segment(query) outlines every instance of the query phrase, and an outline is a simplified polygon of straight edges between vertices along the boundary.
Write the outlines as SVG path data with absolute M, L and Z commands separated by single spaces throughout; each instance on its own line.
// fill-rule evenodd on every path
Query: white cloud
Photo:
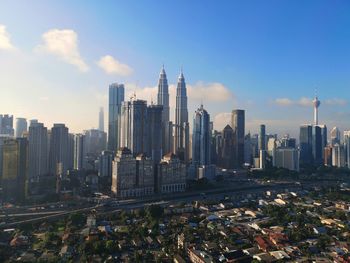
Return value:
M 227 101 L 233 98 L 233 94 L 232 93 L 227 87 L 220 83 L 209 83 L 197 82 L 196 84 L 192 85 L 187 85 L 188 95 L 189 98 L 195 100 L 199 101 L 203 100 L 205 102 L 203 103 L 210 102 L 222 102 Z
M 278 98 L 274 100 L 274 103 L 280 106 L 288 106 L 293 105 L 293 101 L 287 98 Z
M 328 105 L 332 105 L 343 106 L 347 104 L 347 101 L 343 99 L 335 98 L 331 99 L 325 100 L 325 104 Z
M 127 65 L 120 62 L 116 59 L 113 57 L 109 55 L 107 55 L 102 57 L 101 57 L 97 64 L 100 67 L 108 74 L 114 74 L 122 76 L 127 76 L 133 73 L 133 69 Z
M 11 38 L 9 34 L 6 29 L 6 26 L 0 24 L 0 50 L 14 50 L 15 48 L 14 46 L 11 42 Z
M 54 55 L 61 59 L 63 61 L 72 65 L 76 66 L 81 72 L 85 72 L 89 70 L 88 66 L 81 57 L 78 46 L 78 37 L 76 32 L 70 29 L 62 29 L 64 30 L 56 29 L 51 29 L 43 34 L 42 37 L 44 43 L 38 46 L 37 49 Z

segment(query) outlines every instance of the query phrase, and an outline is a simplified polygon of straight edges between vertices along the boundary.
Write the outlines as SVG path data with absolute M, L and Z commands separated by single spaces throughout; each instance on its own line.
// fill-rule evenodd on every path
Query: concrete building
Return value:
M 299 171 L 299 152 L 297 149 L 293 148 L 278 148 L 277 150 L 276 148 L 275 161 L 275 166 L 281 168 L 283 168 L 295 171 Z
M 31 184 L 31 182 L 38 182 L 43 176 L 47 176 L 49 173 L 49 157 L 48 146 L 49 141 L 48 136 L 48 130 L 43 124 L 36 121 L 32 121 L 29 127 L 28 142 L 28 180 Z
M 235 155 L 234 142 L 234 132 L 232 128 L 228 125 L 226 125 L 222 132 L 222 139 L 221 143 L 222 143 L 221 149 L 221 154 L 219 163 L 220 167 L 227 169 L 231 169 L 234 168 L 234 162 L 235 158 L 234 153 Z
M 237 109 L 232 111 L 232 115 L 231 126 L 234 132 L 235 139 L 234 140 L 234 144 L 235 144 L 234 148 L 235 163 L 235 167 L 241 167 L 244 163 L 245 162 L 244 157 L 245 147 L 244 149 L 245 137 L 245 111 L 243 110 Z
M 332 150 L 332 166 L 339 167 L 345 167 L 345 150 L 343 145 L 337 143 L 333 145 Z
M 344 142 L 345 152 L 346 160 L 345 162 L 347 167 L 350 168 L 350 131 L 344 131 Z
M 142 154 L 140 154 L 135 158 L 130 150 L 126 148 L 121 148 L 117 153 L 113 162 L 112 167 L 112 186 L 111 191 L 117 196 L 122 198 L 126 198 L 150 195 L 154 193 L 154 179 L 153 164 L 151 159 L 147 158 Z
M 75 134 L 74 137 L 74 169 L 77 170 L 82 170 L 87 168 L 87 156 L 86 136 L 83 134 Z
M 13 121 L 13 117 L 12 115 L 4 114 L 5 115 L 0 114 L 0 134 L 14 136 Z
M 16 124 L 15 137 L 17 138 L 22 137 L 24 132 L 27 132 L 27 120 L 24 118 L 16 118 Z
M 99 113 L 98 128 L 100 131 L 104 132 L 104 108 L 102 107 L 100 107 Z
M 101 177 L 105 177 L 112 178 L 112 167 L 113 157 L 113 152 L 111 151 L 103 151 L 99 157 L 99 164 L 98 175 Z
M 26 182 L 27 180 L 27 163 L 27 157 L 28 148 L 27 150 L 28 143 L 26 138 L 18 138 L 16 139 L 9 139 L 4 142 L 3 149 L 2 185 L 3 191 L 3 199 L 7 201 L 22 202 L 24 201 L 27 194 Z
M 162 128 L 162 116 L 163 106 L 159 105 L 150 105 L 147 109 L 147 125 L 148 129 L 147 132 L 148 138 L 146 142 L 146 150 L 147 156 L 151 158 L 153 160 L 154 164 L 158 164 L 160 161 L 163 155 L 162 144 L 162 135 L 163 137 Z
M 49 163 L 49 173 L 55 176 L 61 173 L 65 174 L 69 168 L 69 137 L 68 128 L 63 124 L 55 124 L 51 130 L 50 140 Z
M 330 132 L 330 140 L 331 146 L 336 145 L 334 144 L 339 144 L 340 142 L 340 131 L 337 127 L 333 127 L 331 131 Z
M 131 150 L 135 157 L 136 156 L 141 153 L 146 153 L 147 149 L 148 128 L 147 117 L 147 102 L 143 100 L 137 100 L 135 97 L 130 100 L 132 101 L 123 102 L 121 112 L 120 139 L 121 137 L 120 143 L 121 147 L 125 147 Z
M 300 135 L 299 139 L 300 147 L 300 163 L 303 164 L 312 164 L 313 162 L 313 153 L 312 155 L 313 150 L 312 146 L 313 136 L 313 127 L 310 125 L 302 125 L 300 128 Z
M 180 192 L 185 191 L 186 187 L 186 165 L 177 157 L 173 153 L 169 153 L 164 156 L 160 163 L 158 167 L 157 180 L 157 186 L 156 190 L 160 193 L 167 193 Z
M 109 99 L 108 122 L 108 150 L 115 151 L 120 148 L 119 137 L 120 137 L 119 133 L 120 129 L 119 124 L 120 126 L 119 116 L 121 112 L 121 105 L 124 100 L 125 93 L 125 89 L 123 84 L 114 83 L 109 86 Z

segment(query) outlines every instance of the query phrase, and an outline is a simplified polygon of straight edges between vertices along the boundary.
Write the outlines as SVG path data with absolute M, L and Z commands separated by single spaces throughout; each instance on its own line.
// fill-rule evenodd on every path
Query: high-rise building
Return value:
M 246 136 L 245 134 L 244 143 L 244 163 L 248 164 L 252 164 L 253 157 L 253 153 L 251 137 L 250 133 L 249 132 Z
M 324 165 L 330 167 L 328 166 L 332 166 L 332 147 L 330 146 L 326 146 L 324 149 Z
M 313 162 L 313 149 L 312 145 L 313 137 L 313 126 L 311 125 L 304 125 L 300 126 L 300 135 L 299 139 L 300 145 L 300 163 L 303 164 L 312 164 Z
M 13 116 L 8 114 L 2 115 L 0 113 L 0 134 L 13 136 L 14 135 L 13 122 Z
M 24 118 L 16 118 L 16 124 L 15 137 L 22 137 L 23 133 L 27 131 L 27 120 Z
M 293 148 L 278 148 L 277 150 L 276 148 L 275 161 L 275 166 L 281 168 L 289 169 L 290 170 L 299 171 L 299 153 L 297 149 Z
M 126 148 L 122 148 L 118 150 L 118 151 L 113 162 L 112 166 L 112 186 L 111 190 L 116 196 L 124 198 L 129 197 L 135 197 L 140 196 L 149 195 L 154 193 L 154 177 L 152 160 L 147 158 L 142 154 L 139 155 L 135 158 L 130 150 Z
M 162 116 L 163 106 L 159 105 L 150 105 L 147 109 L 147 124 L 148 128 L 147 135 L 148 133 L 147 146 L 147 151 L 146 149 L 147 156 L 151 158 L 154 164 L 158 164 L 162 158 L 163 154 L 162 149 Z
M 186 165 L 178 158 L 173 153 L 167 153 L 163 158 L 158 166 L 158 170 L 156 184 L 156 191 L 160 193 L 165 193 L 180 192 L 185 191 L 186 187 Z
M 176 92 L 176 96 L 175 119 L 175 124 L 174 129 L 175 127 L 174 146 L 174 151 L 179 158 L 184 161 L 188 162 L 189 158 L 189 126 L 188 119 L 187 98 L 186 85 L 184 77 L 181 70 L 178 80 Z
M 330 132 L 330 140 L 331 140 L 330 142 L 332 146 L 336 144 L 339 144 L 340 142 L 340 130 L 336 127 L 334 127 Z
M 260 125 L 259 134 L 259 150 L 266 150 L 266 126 L 263 124 Z
M 87 155 L 86 142 L 86 135 L 82 134 L 75 134 L 74 137 L 74 169 L 77 170 L 82 170 L 87 168 L 87 164 L 86 163 L 87 159 L 86 153 Z
M 131 150 L 134 155 L 135 156 L 141 153 L 146 153 L 147 147 L 147 134 L 148 130 L 147 115 L 147 102 L 143 100 L 138 100 L 135 98 L 130 101 L 123 102 L 121 112 L 121 129 L 120 133 L 121 143 L 120 142 L 121 147 L 125 147 Z
M 230 125 L 226 125 L 222 132 L 222 148 L 220 161 L 220 165 L 222 168 L 231 169 L 234 167 L 234 132 Z
M 272 165 L 275 166 L 276 162 L 276 152 L 277 144 L 276 146 L 277 142 L 275 141 L 277 141 L 275 137 L 271 137 L 268 139 L 267 146 L 267 152 L 270 157 L 271 157 L 272 161 Z
M 319 126 L 313 126 L 312 129 L 312 150 L 313 162 L 315 165 L 319 165 L 322 164 L 323 156 L 323 151 L 324 147 L 323 143 L 322 128 Z
M 235 167 L 241 167 L 244 163 L 244 148 L 245 128 L 245 111 L 240 109 L 237 109 L 232 111 L 232 115 L 231 126 L 233 129 L 235 137 L 234 144 L 235 152 L 234 157 L 235 155 Z
M 99 159 L 99 164 L 98 175 L 101 177 L 108 177 L 111 181 L 112 175 L 112 168 L 113 156 L 113 152 L 111 151 L 103 151 L 100 156 Z
M 44 176 L 48 175 L 49 171 L 48 150 L 48 144 L 49 142 L 48 137 L 48 133 L 47 129 L 43 124 L 36 121 L 31 121 L 30 123 L 28 137 L 28 180 L 31 184 L 31 182 L 38 182 Z
M 120 141 L 119 143 L 120 137 L 119 133 L 120 129 L 120 125 L 119 116 L 121 112 L 121 105 L 124 100 L 125 93 L 125 89 L 123 84 L 114 83 L 109 86 L 109 110 L 108 115 L 109 113 L 108 119 L 109 117 L 108 124 L 108 150 L 115 151 L 120 147 Z
M 344 139 L 345 155 L 345 163 L 348 168 L 350 168 L 350 131 L 344 131 Z
M 199 165 L 209 165 L 211 160 L 210 159 L 210 137 L 211 139 L 210 130 L 210 116 L 207 111 L 203 108 L 202 104 L 201 107 L 195 112 L 193 125 L 192 146 L 192 163 Z
M 96 129 L 89 129 L 91 130 L 86 130 L 85 129 L 84 134 L 86 138 L 86 153 L 91 154 L 92 154 L 97 157 L 98 156 L 99 156 L 102 151 L 106 149 L 107 135 L 106 133 L 100 130 Z
M 27 174 L 27 147 L 28 143 L 26 138 L 18 138 L 16 139 L 12 139 L 6 140 L 3 146 L 3 166 L 2 177 L 3 199 L 10 201 L 23 202 L 27 194 L 26 186 Z
M 163 132 L 162 140 L 162 144 L 163 154 L 172 151 L 172 123 L 170 122 L 169 103 L 169 96 L 168 83 L 166 73 L 163 65 L 162 69 L 161 70 L 158 82 L 157 104 L 163 106 L 162 119 L 162 134 Z
M 104 108 L 102 107 L 100 107 L 99 114 L 99 120 L 98 120 L 99 122 L 98 129 L 103 132 L 104 132 Z
M 51 130 L 50 140 L 49 165 L 49 170 L 50 174 L 55 176 L 61 173 L 65 174 L 69 167 L 69 139 L 68 128 L 63 124 L 55 124 Z
M 332 146 L 332 166 L 339 167 L 344 167 L 345 165 L 345 153 L 344 146 L 341 144 L 336 143 L 336 144 Z

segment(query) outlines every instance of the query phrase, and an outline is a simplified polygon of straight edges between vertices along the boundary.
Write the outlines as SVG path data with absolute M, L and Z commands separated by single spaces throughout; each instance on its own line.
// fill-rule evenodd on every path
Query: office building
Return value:
M 173 153 L 169 153 L 164 156 L 160 163 L 158 167 L 157 180 L 157 185 L 156 190 L 160 193 L 166 193 L 181 192 L 186 190 L 186 165 L 178 158 Z
M 234 153 L 235 159 L 234 163 L 235 167 L 241 167 L 244 163 L 244 159 L 245 153 L 244 155 L 245 129 L 245 111 L 243 110 L 238 109 L 232 111 L 232 115 L 231 126 L 234 132 L 235 139 L 234 140 Z
M 332 166 L 339 167 L 345 167 L 345 150 L 343 145 L 341 144 L 336 143 L 336 144 L 332 146 Z
M 196 110 L 194 117 L 193 127 L 192 144 L 192 162 L 197 165 L 209 165 L 211 160 L 210 159 L 210 140 L 211 136 L 210 131 L 210 116 L 207 112 L 203 107 L 203 104 L 202 106 Z
M 336 127 L 334 127 L 330 132 L 330 140 L 331 146 L 335 145 L 336 144 L 340 144 L 340 130 Z
M 87 168 L 87 155 L 86 139 L 86 135 L 82 134 L 75 134 L 74 137 L 74 169 L 77 170 L 82 170 Z
M 50 174 L 56 176 L 60 174 L 65 174 L 68 169 L 69 165 L 69 153 L 70 149 L 69 144 L 69 137 L 68 128 L 63 124 L 54 124 L 53 128 L 51 129 L 50 140 L 49 164 L 49 170 Z
M 142 153 L 135 158 L 130 150 L 126 148 L 121 148 L 117 153 L 113 162 L 112 167 L 112 186 L 111 190 L 117 197 L 126 198 L 135 197 L 153 194 L 154 192 L 154 177 L 152 160 L 148 159 Z
M 27 120 L 24 118 L 16 118 L 16 124 L 15 137 L 20 138 L 18 137 L 22 137 L 24 132 L 27 132 Z
M 299 152 L 297 149 L 293 148 L 278 148 L 277 150 L 276 148 L 275 159 L 275 165 L 276 167 L 288 169 L 288 170 L 299 171 Z
M 318 166 L 322 164 L 323 156 L 323 148 L 324 150 L 323 139 L 322 128 L 319 126 L 313 126 L 312 129 L 312 151 L 313 163 Z
M 344 131 L 344 139 L 345 155 L 345 162 L 347 167 L 350 168 L 350 131 Z
M 28 144 L 26 138 L 19 138 L 15 139 L 9 139 L 4 142 L 3 149 L 2 185 L 3 191 L 3 199 L 7 201 L 14 202 L 23 202 L 27 194 L 26 186 L 27 174 L 28 169 L 27 168 L 27 153 L 28 149 L 27 148 Z
M 162 134 L 163 132 L 162 141 L 162 145 L 163 153 L 167 153 L 171 151 L 172 151 L 172 125 L 169 125 L 170 116 L 169 109 L 169 96 L 168 83 L 166 73 L 163 65 L 159 76 L 158 85 L 157 104 L 163 106 L 162 117 Z
M 84 132 L 86 143 L 86 153 L 89 154 L 94 155 L 95 157 L 99 156 L 102 151 L 106 150 L 107 137 L 106 133 L 100 130 L 96 129 L 91 129 L 89 130 L 85 130 Z
M 260 125 L 259 134 L 259 139 L 258 143 L 259 151 L 264 150 L 266 150 L 266 126 L 263 124 Z
M 114 156 L 112 151 L 103 151 L 99 157 L 99 164 L 98 175 L 101 177 L 106 177 L 111 179 L 112 177 L 112 164 Z
M 100 107 L 99 113 L 98 128 L 100 131 L 104 132 L 104 108 L 102 107 Z
M 141 153 L 146 153 L 147 149 L 147 134 L 148 130 L 147 115 L 147 105 L 146 101 L 142 100 L 137 100 L 136 98 L 132 98 L 131 101 L 127 101 L 122 103 L 121 116 L 121 122 L 120 141 L 121 147 L 125 147 L 131 150 L 132 154 L 136 156 Z
M 329 167 L 332 166 L 332 147 L 330 146 L 326 146 L 324 149 L 324 165 Z
M 148 157 L 149 157 L 153 160 L 154 164 L 158 164 L 162 158 L 163 154 L 162 147 L 162 135 L 163 137 L 162 128 L 162 116 L 163 106 L 159 105 L 150 105 L 147 109 L 147 124 L 148 130 L 147 132 L 148 138 L 146 142 L 147 146 L 146 148 L 147 148 L 146 152 Z
M 220 161 L 219 163 L 221 168 L 230 169 L 234 168 L 234 152 L 235 154 L 234 147 L 234 132 L 230 125 L 226 125 L 222 132 L 222 142 Z
M 187 99 L 187 95 L 185 79 L 184 78 L 182 70 L 178 79 L 177 87 L 176 92 L 176 98 L 175 117 L 174 134 L 175 132 L 174 139 L 174 151 L 179 158 L 184 161 L 188 162 L 189 158 L 189 127 L 188 118 Z
M 0 134 L 14 136 L 13 121 L 13 116 L 11 115 L 6 114 L 4 115 L 0 114 Z
M 121 112 L 121 105 L 124 100 L 125 93 L 125 89 L 123 84 L 114 83 L 109 86 L 109 95 L 108 128 L 108 150 L 115 151 L 120 147 L 119 138 L 120 125 L 119 116 Z
M 300 128 L 300 135 L 299 139 L 300 147 L 300 164 L 312 164 L 313 162 L 313 149 L 312 145 L 313 137 L 313 127 L 310 125 L 302 125 Z
M 48 148 L 49 146 L 48 131 L 44 124 L 36 121 L 31 121 L 30 123 L 28 137 L 28 179 L 29 183 L 41 181 L 40 180 L 43 176 L 47 176 L 49 173 L 49 158 L 48 160 L 49 155 Z

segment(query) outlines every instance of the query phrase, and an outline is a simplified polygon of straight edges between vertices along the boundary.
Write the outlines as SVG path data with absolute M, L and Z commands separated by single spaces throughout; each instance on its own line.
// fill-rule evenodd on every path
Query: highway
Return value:
M 89 212 L 94 209 L 100 214 L 106 214 L 119 212 L 121 210 L 126 210 L 140 208 L 154 204 L 157 204 L 165 206 L 169 206 L 181 202 L 190 202 L 194 200 L 200 200 L 204 198 L 201 195 L 201 191 L 194 192 L 187 192 L 168 195 L 161 195 L 140 199 L 122 200 L 112 199 L 113 206 L 107 206 L 106 203 L 102 203 L 95 205 L 77 209 L 67 209 L 62 211 L 62 207 L 60 210 L 43 212 L 45 211 L 23 213 L 23 209 L 20 213 L 2 214 L 0 216 L 2 218 L 10 218 L 14 221 L 7 222 L 4 224 L 0 225 L 0 228 L 16 227 L 22 224 L 33 223 L 39 223 L 45 221 L 57 220 L 72 214 L 82 212 Z M 302 185 L 297 185 L 294 183 L 281 183 L 277 184 L 259 185 L 254 185 L 238 187 L 234 187 L 219 189 L 215 189 L 204 191 L 207 199 L 221 199 L 224 195 L 228 195 L 240 197 L 245 194 L 254 194 L 270 190 L 282 190 L 289 189 L 287 190 L 299 189 L 303 187 Z M 24 216 L 31 217 L 23 220 L 15 220 L 15 218 Z

